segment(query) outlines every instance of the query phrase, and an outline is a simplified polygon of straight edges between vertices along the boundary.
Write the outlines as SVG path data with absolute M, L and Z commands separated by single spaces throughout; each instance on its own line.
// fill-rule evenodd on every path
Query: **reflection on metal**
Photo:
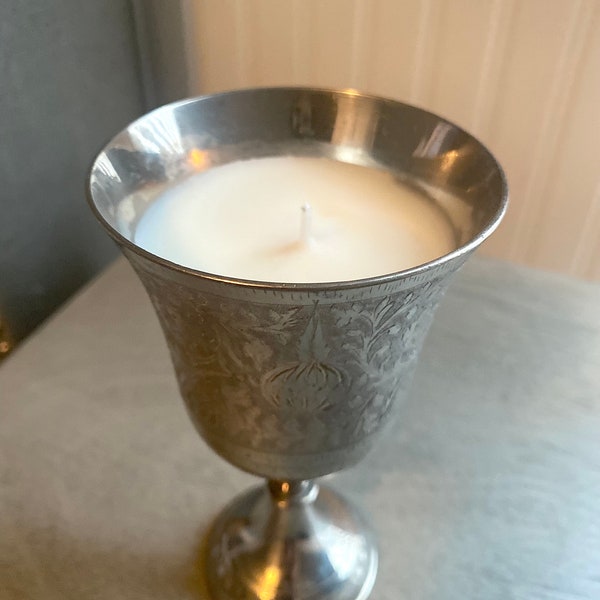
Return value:
M 413 157 L 421 158 L 436 157 L 441 153 L 443 144 L 446 143 L 448 135 L 452 130 L 452 125 L 449 123 L 441 122 L 435 126 L 430 136 L 423 138 L 413 153 Z
M 204 170 L 210 166 L 210 157 L 209 153 L 197 148 L 193 148 L 188 154 L 188 162 L 195 170 L 200 171 Z
M 8 327 L 4 319 L 0 315 L 0 362 L 5 358 L 6 358 L 14 346 L 14 343 L 12 337 L 9 332 Z
M 277 594 L 277 590 L 281 579 L 282 572 L 279 566 L 275 565 L 268 565 L 261 574 L 254 591 L 255 591 L 256 595 L 259 600 L 274 600 Z

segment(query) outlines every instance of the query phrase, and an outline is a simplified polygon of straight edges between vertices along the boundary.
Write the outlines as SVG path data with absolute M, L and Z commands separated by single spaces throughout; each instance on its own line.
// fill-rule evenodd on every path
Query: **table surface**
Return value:
M 473 259 L 456 278 L 441 305 L 423 352 L 411 398 L 385 439 L 360 466 L 328 479 L 331 485 L 343 491 L 368 512 L 380 538 L 381 564 L 372 599 L 459 600 L 597 600 L 600 596 L 600 287 L 488 260 Z M 197 559 L 206 527 L 224 503 L 256 481 L 217 458 L 196 435 L 179 399 L 166 348 L 152 309 L 131 269 L 121 259 L 16 351 L 0 368 L 0 599 L 189 599 L 205 597 Z

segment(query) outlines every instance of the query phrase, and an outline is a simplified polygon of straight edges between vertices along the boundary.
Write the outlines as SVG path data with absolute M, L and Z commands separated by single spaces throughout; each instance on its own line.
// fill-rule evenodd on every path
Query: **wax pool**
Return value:
M 445 214 L 426 196 L 400 183 L 388 172 L 320 158 L 290 157 L 271 157 L 229 163 L 194 175 L 164 192 L 148 208 L 137 225 L 134 241 L 140 247 L 180 265 L 223 276 L 271 282 L 309 283 L 353 280 L 391 273 L 419 265 L 446 254 L 456 247 L 455 235 Z

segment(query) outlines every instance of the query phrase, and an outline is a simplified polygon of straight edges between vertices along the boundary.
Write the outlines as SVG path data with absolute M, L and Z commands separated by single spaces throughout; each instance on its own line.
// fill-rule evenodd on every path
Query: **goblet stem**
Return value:
M 209 550 L 207 579 L 212 596 L 217 600 L 305 600 L 318 598 L 325 600 L 365 600 L 372 588 L 377 568 L 377 553 L 372 533 L 360 515 L 340 495 L 309 480 L 282 481 L 270 480 L 267 485 L 256 488 L 236 499 L 218 518 L 209 536 L 208 546 Z

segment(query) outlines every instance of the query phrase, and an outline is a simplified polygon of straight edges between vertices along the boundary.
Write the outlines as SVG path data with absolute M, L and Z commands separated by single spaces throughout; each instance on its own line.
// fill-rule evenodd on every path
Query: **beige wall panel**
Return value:
M 536 229 L 530 233 L 527 259 L 537 266 L 571 272 L 581 276 L 593 275 L 593 256 L 600 251 L 598 244 L 600 236 L 600 76 L 600 5 L 596 5 L 593 15 L 585 14 L 587 30 L 581 37 L 580 62 L 572 71 L 567 91 L 567 100 L 564 112 L 553 124 L 556 128 L 555 134 L 558 139 L 553 159 L 544 173 L 545 185 L 541 187 L 537 196 L 531 199 L 531 222 L 539 215 Z

